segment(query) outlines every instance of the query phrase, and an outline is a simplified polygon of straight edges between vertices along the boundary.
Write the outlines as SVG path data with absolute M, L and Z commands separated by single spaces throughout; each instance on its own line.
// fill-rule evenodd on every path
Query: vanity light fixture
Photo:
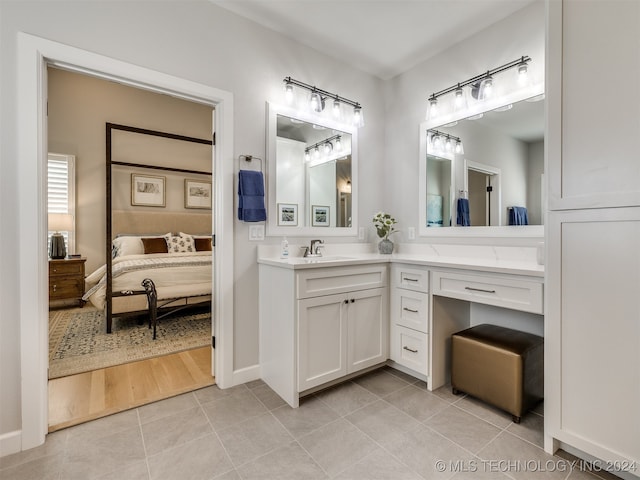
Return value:
M 515 68 L 518 76 L 518 85 L 522 86 L 527 84 L 528 65 L 531 60 L 529 56 L 523 56 L 515 60 L 459 83 L 431 95 L 428 100 L 429 104 L 427 112 L 427 120 L 431 120 L 436 118 L 444 113 L 448 113 L 446 107 L 443 112 L 443 106 L 447 106 L 446 98 L 442 98 L 449 94 L 453 93 L 452 108 L 455 111 L 466 108 L 467 104 L 467 88 L 472 98 L 478 101 L 483 101 L 489 99 L 495 93 L 496 81 L 496 75 L 511 69 Z
M 333 136 L 318 142 L 306 148 L 305 149 L 305 161 L 310 161 L 311 157 L 311 152 L 313 152 L 314 159 L 318 159 L 320 156 L 320 147 L 322 147 L 325 155 L 330 155 L 332 151 L 336 150 L 338 152 L 342 150 L 341 135 L 335 135 Z
M 460 138 L 452 135 L 435 130 L 429 130 L 427 136 L 428 141 L 431 147 L 429 150 L 438 155 L 447 154 L 449 155 L 454 154 L 463 154 L 464 150 L 462 142 Z
M 364 122 L 361 105 L 354 101 L 294 79 L 289 76 L 284 78 L 285 99 L 289 105 L 294 101 L 294 86 L 310 91 L 309 102 L 309 107 L 314 113 L 322 113 L 327 99 L 332 99 L 332 111 L 334 117 L 338 118 L 343 117 L 342 106 L 347 105 L 353 107 L 353 126 L 360 127 L 364 126 Z

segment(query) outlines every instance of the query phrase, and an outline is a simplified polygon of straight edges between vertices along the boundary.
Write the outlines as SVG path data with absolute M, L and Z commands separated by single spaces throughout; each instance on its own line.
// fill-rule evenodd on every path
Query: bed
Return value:
M 145 279 L 151 279 L 158 308 L 171 309 L 210 303 L 212 291 L 212 264 L 211 235 L 188 233 L 180 230 L 163 232 L 156 225 L 183 226 L 195 230 L 196 226 L 211 225 L 211 214 L 170 214 L 166 213 L 151 215 L 147 213 L 143 215 L 130 212 L 113 212 L 114 227 L 121 231 L 112 241 L 111 278 L 111 289 L 108 284 L 107 265 L 103 265 L 86 277 L 84 299 L 106 313 L 106 332 L 111 333 L 113 316 L 118 316 L 142 313 L 151 316 L 148 293 L 143 285 Z M 150 233 L 139 233 L 148 228 Z

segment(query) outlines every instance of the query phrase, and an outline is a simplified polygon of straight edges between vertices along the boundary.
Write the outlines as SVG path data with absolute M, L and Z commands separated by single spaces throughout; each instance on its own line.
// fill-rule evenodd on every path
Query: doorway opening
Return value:
M 465 161 L 465 189 L 468 193 L 469 205 L 469 214 L 471 226 L 497 226 L 502 225 L 501 204 L 501 194 L 500 169 L 491 166 L 469 161 Z

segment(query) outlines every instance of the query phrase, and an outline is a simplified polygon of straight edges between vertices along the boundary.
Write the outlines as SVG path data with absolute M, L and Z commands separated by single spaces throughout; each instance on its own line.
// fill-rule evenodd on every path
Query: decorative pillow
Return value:
M 144 253 L 144 247 L 140 236 L 122 236 L 113 240 L 112 244 L 112 248 L 113 258 L 129 255 L 136 255 Z
M 169 253 L 196 252 L 193 237 L 190 235 L 181 232 L 177 235 L 168 234 L 163 237 L 167 240 L 166 241 Z
M 194 237 L 195 249 L 197 251 L 212 251 L 211 238 L 209 237 L 202 237 L 200 238 Z
M 154 237 L 152 238 L 142 238 L 141 240 L 143 244 L 144 250 L 144 254 L 164 253 L 168 253 L 168 248 L 167 243 L 164 237 Z

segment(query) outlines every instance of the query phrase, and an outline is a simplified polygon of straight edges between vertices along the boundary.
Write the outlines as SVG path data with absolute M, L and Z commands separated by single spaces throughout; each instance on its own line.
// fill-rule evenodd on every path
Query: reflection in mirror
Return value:
M 515 104 L 436 128 L 439 133 L 460 138 L 464 146 L 464 152 L 458 155 L 430 142 L 435 128 L 423 133 L 426 137 L 426 209 L 425 225 L 429 227 L 465 225 L 478 226 L 541 225 L 543 217 L 543 184 L 542 180 L 544 161 L 544 101 L 522 101 Z
M 297 205 L 297 225 L 304 227 L 352 227 L 352 201 L 351 197 L 352 173 L 352 135 L 347 132 L 297 119 L 286 115 L 278 114 L 276 122 L 276 148 L 275 152 L 276 186 L 276 204 Z

